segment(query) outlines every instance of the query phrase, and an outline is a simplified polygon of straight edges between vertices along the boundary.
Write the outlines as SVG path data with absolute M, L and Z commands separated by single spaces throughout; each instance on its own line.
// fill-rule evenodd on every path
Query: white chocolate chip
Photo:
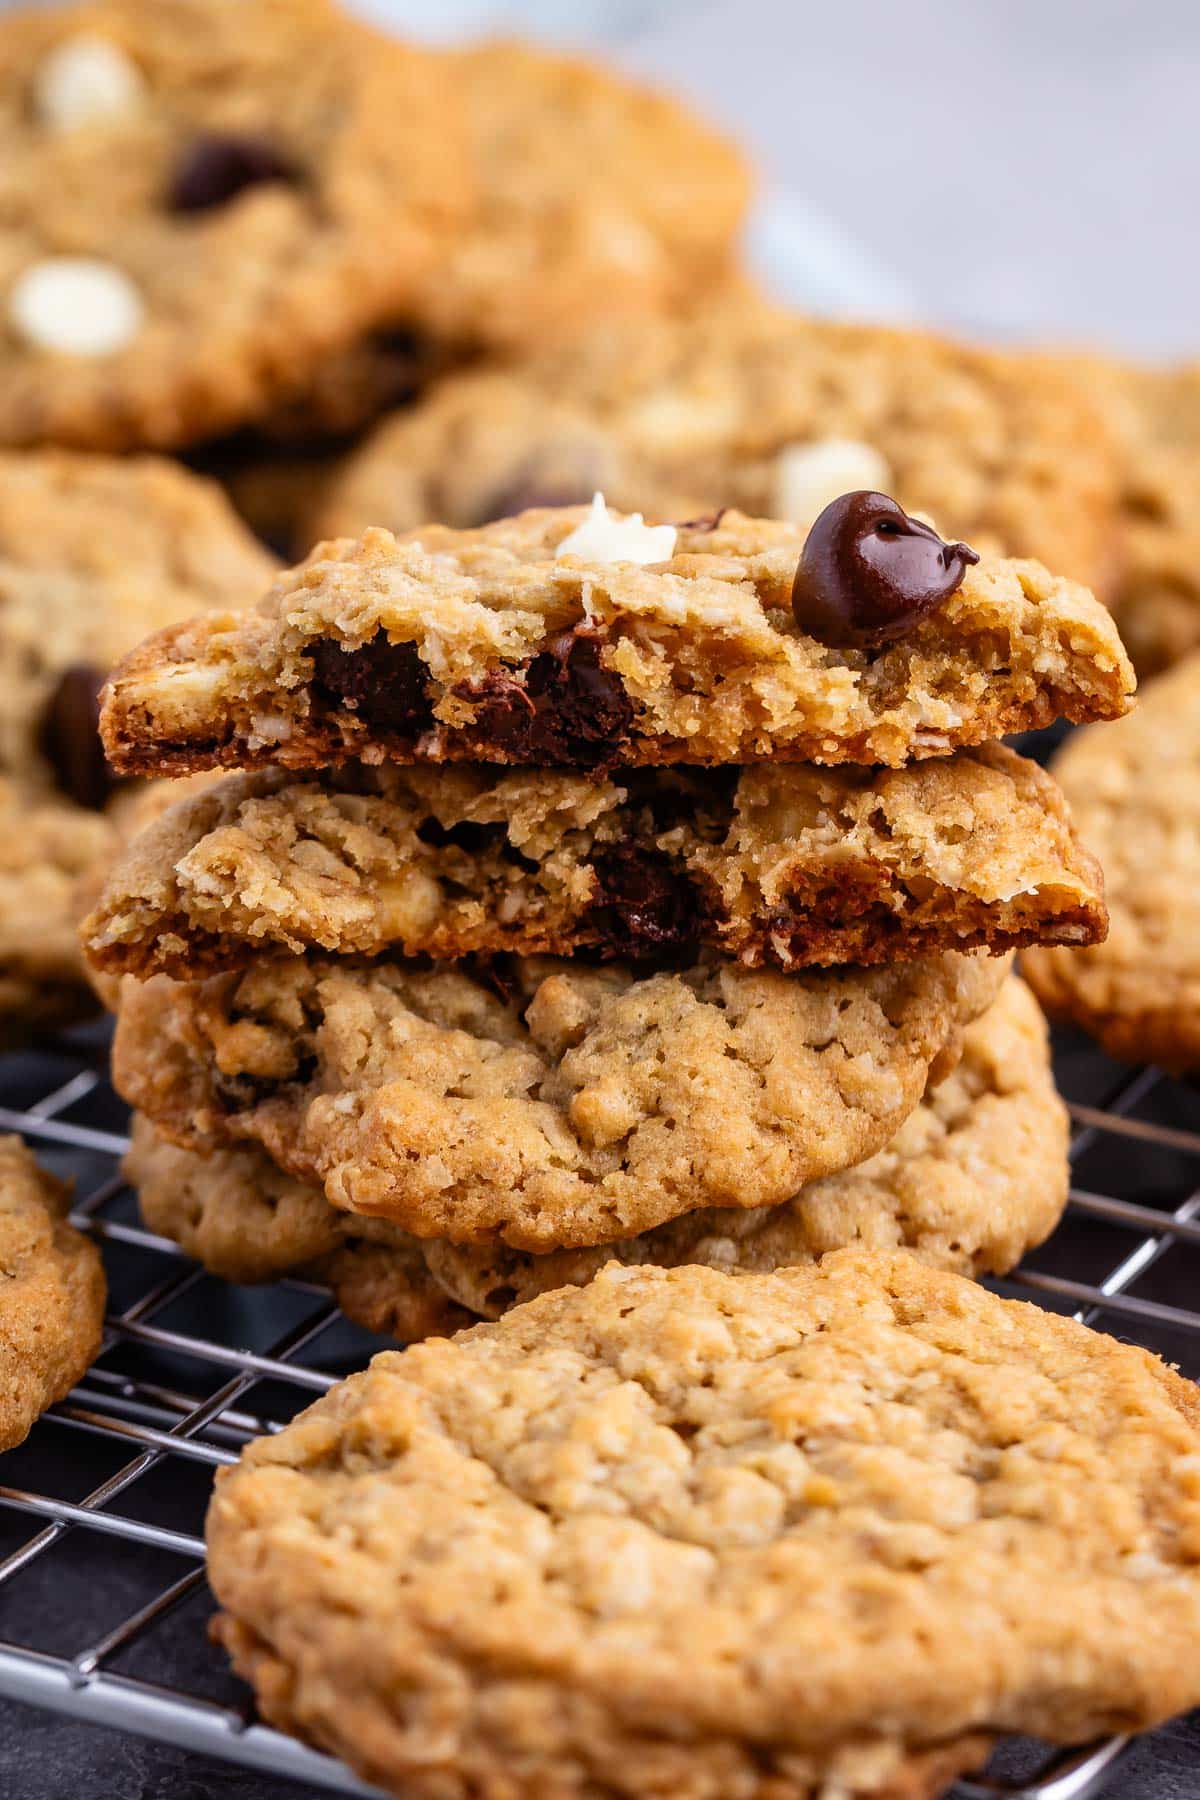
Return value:
M 812 443 L 787 445 L 777 454 L 772 515 L 805 527 L 810 526 L 830 502 L 842 494 L 860 490 L 886 491 L 891 478 L 886 460 L 870 445 L 857 440 L 829 439 Z
M 81 35 L 64 40 L 43 60 L 35 76 L 34 95 L 36 110 L 42 122 L 56 131 L 66 131 L 129 114 L 137 108 L 145 91 L 141 73 L 122 50 L 105 38 L 92 35 Z
M 139 332 L 145 313 L 139 293 L 127 276 L 115 266 L 93 259 L 62 257 L 44 261 L 26 269 L 13 286 L 8 297 L 8 313 L 11 324 L 27 342 L 39 348 L 83 356 L 108 356 L 127 346 Z
M 559 558 L 569 555 L 593 563 L 626 563 L 651 564 L 669 560 L 674 553 L 677 533 L 673 525 L 647 526 L 639 512 L 623 517 L 609 513 L 602 494 L 598 492 L 594 496 L 590 512 L 583 522 L 559 544 L 556 554 Z

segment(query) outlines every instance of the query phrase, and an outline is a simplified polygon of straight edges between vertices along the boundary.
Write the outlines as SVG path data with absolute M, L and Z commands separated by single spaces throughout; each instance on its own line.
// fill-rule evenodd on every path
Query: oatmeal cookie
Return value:
M 100 1347 L 106 1289 L 100 1257 L 95 1245 L 66 1222 L 70 1190 L 40 1166 L 20 1138 L 0 1137 L 0 1451 L 20 1443 L 43 1410 L 68 1392 L 85 1371 Z
M 369 1780 L 417 1800 L 530 1793 L 761 1800 L 932 1796 L 1002 1731 L 1071 1742 L 1154 1724 L 1200 1700 L 1200 1409 L 1193 1386 L 1147 1352 L 896 1254 L 840 1251 L 814 1266 L 736 1278 L 707 1269 L 608 1268 L 584 1290 L 559 1290 L 460 1336 L 386 1353 L 218 1475 L 207 1526 L 210 1578 L 223 1612 L 219 1633 L 270 1721 L 344 1756 Z
M 112 788 L 96 732 L 99 687 L 112 665 L 149 632 L 268 586 L 277 565 L 238 520 L 216 487 L 162 459 L 147 457 L 120 460 L 65 451 L 0 453 L 0 770 L 30 782 L 55 785 L 81 805 L 99 806 Z
M 1172 665 L 1200 646 L 1200 391 L 1200 364 L 1151 369 L 1087 358 L 1080 372 L 1090 391 L 1107 403 L 1121 449 L 1120 516 L 1123 552 L 1120 579 L 1109 602 L 1140 675 L 1147 676 Z
M 474 972 L 465 966 L 308 957 L 257 961 L 246 972 L 179 984 L 165 977 L 123 982 L 113 1064 L 117 1089 L 177 1143 L 194 1150 L 258 1142 L 283 1169 L 323 1188 L 331 1203 L 351 1212 L 390 1218 L 418 1236 L 507 1243 L 533 1252 L 620 1239 L 707 1204 L 745 1208 L 780 1203 L 806 1182 L 861 1161 L 886 1143 L 933 1079 L 949 1074 L 960 1054 L 962 1028 L 987 1008 L 1005 977 L 1004 958 L 948 955 L 872 969 L 806 971 L 789 977 L 710 962 L 685 971 L 638 977 L 627 967 L 515 959 Z
M 82 886 L 92 869 L 105 863 L 116 849 L 116 830 L 109 817 L 0 775 L 0 1048 L 14 1045 L 96 1010 L 93 996 L 88 984 L 78 938 Z
M 281 1171 L 260 1148 L 240 1148 L 203 1155 L 174 1146 L 138 1115 L 124 1172 L 137 1190 L 146 1225 L 174 1240 L 213 1273 L 233 1281 L 263 1281 L 304 1272 L 329 1281 L 344 1312 L 374 1330 L 390 1329 L 407 1341 L 459 1327 L 473 1314 L 492 1318 L 550 1288 L 588 1282 L 607 1261 L 668 1266 L 699 1262 L 728 1272 L 765 1271 L 807 1262 L 848 1244 L 911 1250 L 923 1260 L 964 1273 L 1004 1273 L 1054 1228 L 1066 1203 L 1068 1120 L 1054 1087 L 1045 1023 L 1027 988 L 1012 977 L 987 1012 L 964 1031 L 962 1059 L 954 1073 L 930 1090 L 885 1148 L 863 1164 L 812 1183 L 775 1209 L 703 1209 L 641 1235 L 599 1248 L 530 1254 L 493 1246 L 472 1247 L 413 1237 L 388 1220 L 363 1218 L 331 1207 L 321 1190 Z M 463 1310 L 446 1319 L 434 1310 L 437 1295 L 450 1296 Z M 365 1272 L 370 1271 L 369 1304 L 363 1294 Z
M 386 1220 L 361 1218 L 333 1209 L 320 1190 L 283 1172 L 262 1151 L 238 1148 L 200 1156 L 161 1139 L 147 1120 L 135 1115 L 131 1147 L 122 1166 L 127 1179 L 137 1189 L 143 1218 L 149 1229 L 173 1240 L 215 1275 L 237 1283 L 267 1282 L 289 1274 L 328 1283 L 342 1312 L 365 1329 L 410 1343 L 430 1335 L 448 1335 L 473 1321 L 473 1315 L 453 1301 L 426 1268 L 422 1243 Z
M 953 1073 L 928 1091 L 885 1148 L 861 1164 L 810 1183 L 780 1206 L 743 1211 L 709 1208 L 690 1213 L 634 1238 L 604 1246 L 532 1255 L 505 1248 L 423 1241 L 424 1260 L 445 1291 L 474 1313 L 490 1318 L 556 1287 L 586 1284 L 610 1260 L 667 1267 L 701 1263 L 730 1273 L 763 1272 L 803 1264 L 851 1244 L 877 1250 L 906 1249 L 934 1266 L 973 1275 L 1004 1274 L 1056 1227 L 1067 1201 L 1069 1120 L 1054 1084 L 1045 1019 L 1027 987 L 1012 976 L 989 1009 L 963 1033 L 962 1059 Z
M 1048 1010 L 1089 1030 L 1112 1055 L 1132 1061 L 1156 1062 L 1176 1072 L 1200 1068 L 1200 655 L 1194 655 L 1148 684 L 1135 713 L 1110 729 L 1074 734 L 1053 765 L 1079 824 L 1104 866 L 1111 924 L 1107 942 L 1078 951 L 1031 950 L 1024 961 L 1028 977 Z
M 993 745 L 897 770 L 776 764 L 724 771 L 652 769 L 601 782 L 576 774 L 480 767 L 349 769 L 307 781 L 277 770 L 225 777 L 174 807 L 134 843 L 114 870 L 82 933 L 91 962 L 106 972 L 192 976 L 241 965 L 263 949 L 457 958 L 508 951 L 675 963 L 691 961 L 704 945 L 749 966 L 874 963 L 950 949 L 1008 949 L 1025 942 L 1088 943 L 1103 935 L 1105 920 L 1100 869 L 1079 845 L 1054 781 L 1011 750 Z
M 647 528 L 637 519 L 578 509 L 536 510 L 471 532 L 430 526 L 403 539 L 374 528 L 356 541 L 321 544 L 299 569 L 285 572 L 254 611 L 215 615 L 157 633 L 115 672 L 106 692 L 102 730 L 110 760 L 122 772 L 147 774 L 274 763 L 294 769 L 328 765 L 359 756 L 368 761 L 484 761 L 599 768 L 680 761 L 719 764 L 776 759 L 899 764 L 1067 717 L 1078 720 L 1121 715 L 1134 685 L 1131 669 L 1109 615 L 1083 587 L 1051 575 L 1037 563 L 990 560 L 968 567 L 967 546 L 943 545 L 936 566 L 946 575 L 944 596 L 873 647 L 831 643 L 800 623 L 793 605 L 801 556 L 813 539 L 795 526 L 731 514 Z M 944 572 L 940 557 L 963 554 Z
M 53 442 L 96 449 L 178 446 L 251 420 L 291 394 L 318 362 L 406 306 L 471 204 L 467 145 L 453 78 L 441 59 L 394 42 L 322 0 L 83 0 L 82 4 L 5 14 L 0 34 L 0 299 L 6 327 L 0 345 L 0 443 Z

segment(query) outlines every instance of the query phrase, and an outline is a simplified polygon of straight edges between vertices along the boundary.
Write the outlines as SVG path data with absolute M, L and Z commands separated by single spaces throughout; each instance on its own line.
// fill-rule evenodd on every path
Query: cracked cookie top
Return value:
M 253 611 L 198 620 L 152 637 L 118 669 L 107 691 L 102 728 L 109 757 L 122 772 L 165 773 L 221 766 L 319 767 L 348 759 L 415 761 L 473 760 L 604 769 L 620 764 L 780 760 L 899 764 L 1065 718 L 1115 717 L 1127 709 L 1133 674 L 1109 615 L 1086 590 L 1034 563 L 986 559 L 967 569 L 960 586 L 897 639 L 873 649 L 831 647 L 802 631 L 792 610 L 793 586 L 806 535 L 795 526 L 725 513 L 656 531 L 594 508 L 533 511 L 471 532 L 431 526 L 398 539 L 384 529 L 318 547 L 307 562 L 283 575 Z
M 459 1337 L 385 1354 L 219 1475 L 208 1522 L 209 1572 L 225 1617 L 220 1631 L 269 1713 L 398 1791 L 502 1793 L 506 1780 L 567 1795 L 597 1794 L 617 1766 L 628 1794 L 898 1794 L 906 1758 L 974 1735 L 1016 1730 L 1067 1743 L 1151 1724 L 1194 1704 L 1200 1695 L 1200 1418 L 1193 1386 L 1147 1352 L 896 1254 L 843 1251 L 812 1267 L 735 1278 L 709 1269 L 607 1269 L 585 1289 L 559 1290 Z

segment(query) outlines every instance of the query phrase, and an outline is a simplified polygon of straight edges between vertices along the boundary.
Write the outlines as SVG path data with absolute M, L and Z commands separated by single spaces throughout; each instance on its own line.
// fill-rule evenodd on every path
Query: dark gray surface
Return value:
M 216 1794 L 236 1800 L 300 1800 L 321 1790 L 0 1701 L 0 1800 L 194 1800 Z M 168 1584 L 188 1565 L 175 1555 L 77 1529 L 0 1590 L 0 1637 L 55 1656 L 73 1656 Z M 247 1698 L 204 1630 L 213 1604 L 202 1588 L 114 1660 L 113 1671 L 240 1708 Z M 1106 1133 L 1082 1145 L 1075 1164 L 1076 1186 L 1169 1213 L 1200 1185 L 1200 1154 Z M 325 1302 L 294 1289 L 241 1290 L 205 1277 L 162 1316 L 174 1330 L 264 1352 L 309 1309 L 318 1316 Z M 127 1459 L 128 1450 L 50 1419 L 40 1423 L 26 1444 L 0 1458 L 0 1481 L 76 1501 Z M 1200 1721 L 1199 1714 L 1137 1744 L 1103 1789 L 1106 1800 L 1200 1800 Z M 1073 1212 L 1026 1266 L 1045 1275 L 1090 1283 L 1101 1281 L 1136 1244 L 1138 1236 Z M 194 1534 L 201 1530 L 210 1471 L 173 1457 L 152 1476 L 144 1476 L 121 1509 L 147 1522 Z M 89 1059 L 100 1064 L 104 1043 L 98 1038 L 63 1054 L 0 1060 L 0 1105 L 24 1109 Z M 1103 1107 L 1131 1078 L 1078 1036 L 1062 1036 L 1056 1045 L 1056 1069 L 1063 1092 L 1084 1105 Z M 203 1394 L 219 1387 L 226 1374 L 177 1355 L 124 1345 L 101 1359 L 106 1368 Z M 1194 1311 L 1200 1299 L 1200 1248 L 1176 1243 L 1130 1290 L 1136 1297 Z M 1151 1125 L 1191 1134 L 1200 1130 L 1200 1089 L 1162 1079 L 1138 1099 L 1133 1115 Z M 1200 1331 L 1171 1329 L 1111 1314 L 1100 1322 L 1110 1330 L 1149 1344 L 1194 1378 L 1200 1375 Z M 162 1278 L 166 1258 L 109 1246 L 107 1258 L 116 1308 Z M 322 1335 L 304 1357 L 334 1376 L 362 1363 L 374 1342 L 342 1323 Z M 120 1129 L 124 1112 L 103 1084 L 68 1115 L 74 1123 L 100 1130 Z M 310 1397 L 273 1381 L 256 1385 L 244 1404 L 266 1417 L 283 1419 Z M 110 1172 L 105 1158 L 42 1148 L 48 1162 L 77 1176 L 84 1195 Z M 0 1505 L 0 1557 L 30 1537 L 29 1519 Z M 105 1218 L 135 1222 L 134 1198 L 125 1192 L 105 1201 Z M 1028 1289 L 1002 1282 L 1000 1287 L 1028 1299 Z
M 261 1775 L 121 1733 L 80 1725 L 52 1714 L 0 1701 L 0 1792 L 6 1800 L 209 1800 L 213 1795 L 230 1800 L 330 1800 L 328 1791 Z

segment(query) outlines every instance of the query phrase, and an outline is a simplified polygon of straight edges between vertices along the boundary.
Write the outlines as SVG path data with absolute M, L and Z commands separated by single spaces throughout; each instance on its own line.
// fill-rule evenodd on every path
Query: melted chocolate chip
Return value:
M 945 543 L 932 528 L 908 516 L 893 498 L 880 493 L 861 490 L 840 496 L 823 510 L 809 532 L 793 582 L 792 605 L 797 624 L 808 635 L 829 646 L 875 648 L 904 636 L 916 623 L 947 599 L 962 583 L 967 565 L 978 562 L 978 554 L 962 543 Z
M 104 676 L 97 668 L 81 664 L 67 668 L 61 675 L 43 710 L 39 738 L 41 752 L 53 767 L 59 788 L 80 806 L 100 810 L 114 790 L 116 781 L 107 763 L 98 731 L 100 709 L 99 698 Z
M 591 862 L 596 881 L 596 896 L 588 910 L 585 923 L 595 935 L 595 946 L 602 957 L 636 961 L 652 958 L 660 962 L 684 963 L 694 958 L 700 934 L 700 901 L 696 890 L 671 857 L 629 841 L 601 850 Z
M 628 740 L 633 722 L 633 706 L 618 677 L 600 665 L 600 637 L 579 627 L 559 634 L 524 667 L 524 685 L 512 675 L 494 672 L 475 688 L 462 691 L 478 706 L 475 729 L 481 740 L 503 750 L 510 760 L 544 766 L 600 768 L 614 760 L 622 744 Z
M 315 674 L 311 691 L 326 708 L 350 710 L 372 730 L 413 740 L 433 724 L 432 704 L 427 691 L 426 669 L 413 642 L 392 643 L 381 628 L 372 639 L 357 649 L 346 650 L 334 640 L 319 640 L 311 650 Z
M 224 204 L 248 188 L 271 182 L 295 182 L 298 169 L 265 138 L 249 134 L 214 133 L 200 136 L 187 147 L 174 172 L 168 196 L 171 209 L 176 212 L 205 211 Z
M 707 842 L 716 842 L 725 836 L 734 816 L 736 794 L 740 771 L 735 765 L 708 769 L 677 767 L 669 769 L 630 769 L 621 771 L 620 783 L 626 792 L 629 806 L 647 814 L 654 834 L 660 836 L 682 824 L 686 824 Z

